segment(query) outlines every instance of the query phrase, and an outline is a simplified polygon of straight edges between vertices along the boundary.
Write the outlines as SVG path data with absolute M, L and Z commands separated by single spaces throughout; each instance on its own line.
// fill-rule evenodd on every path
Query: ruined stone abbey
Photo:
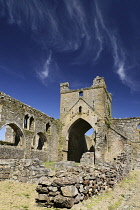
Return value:
M 107 90 L 104 78 L 96 76 L 91 87 L 74 90 L 69 89 L 69 83 L 64 83 L 60 84 L 60 92 L 61 96 L 60 105 L 60 120 L 57 120 L 23 103 L 1 92 L 0 95 L 0 130 L 6 125 L 5 140 L 0 142 L 0 159 L 31 159 L 38 158 L 43 161 L 54 161 L 67 160 L 79 162 L 84 154 L 87 152 L 91 152 L 94 162 L 94 163 L 115 161 L 118 155 L 125 151 L 131 153 L 131 160 L 134 166 L 138 164 L 140 165 L 139 159 L 140 155 L 139 147 L 140 143 L 140 131 L 139 127 L 140 123 L 140 117 L 117 119 L 112 118 L 112 96 Z M 92 128 L 94 132 L 89 136 L 85 135 L 87 131 Z

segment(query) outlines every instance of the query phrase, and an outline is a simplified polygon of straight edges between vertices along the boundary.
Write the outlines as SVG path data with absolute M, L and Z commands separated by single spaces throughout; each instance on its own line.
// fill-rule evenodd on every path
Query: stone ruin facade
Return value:
M 35 109 L 1 92 L 0 95 L 0 128 L 6 127 L 5 137 L 5 141 L 0 141 L 0 159 L 24 159 L 22 158 L 28 159 L 32 159 L 37 158 L 43 161 L 58 161 L 58 149 L 59 129 L 59 125 L 58 121 Z
M 131 157 L 134 167 L 139 165 L 140 155 L 139 149 L 140 141 L 140 117 L 117 119 L 112 118 L 112 96 L 107 90 L 104 78 L 97 76 L 93 81 L 92 87 L 73 90 L 69 89 L 69 83 L 64 83 L 60 84 L 60 93 L 61 97 L 60 102 L 60 120 L 57 120 L 23 103 L 1 92 L 0 93 L 0 129 L 6 126 L 5 141 L 0 141 L 0 159 L 32 159 L 37 158 L 43 161 L 71 161 L 80 162 L 83 154 L 87 152 L 91 152 L 94 163 L 105 162 L 110 162 L 115 160 L 120 153 L 131 151 L 132 157 Z M 89 136 L 85 135 L 87 131 L 92 128 L 94 132 Z
M 38 183 L 37 189 L 38 195 L 36 202 L 41 206 L 66 208 L 70 208 L 75 204 L 94 195 L 96 195 L 108 188 L 112 188 L 117 182 L 121 180 L 127 175 L 129 171 L 136 168 L 140 168 L 140 117 L 118 119 L 112 118 L 112 96 L 107 90 L 104 78 L 96 76 L 91 87 L 74 90 L 69 89 L 69 83 L 64 83 L 60 84 L 60 119 L 55 119 L 5 94 L 0 91 L 0 129 L 5 128 L 5 140 L 0 140 L 0 180 L 7 179 L 33 183 Z M 57 162 L 55 166 L 55 170 L 46 169 L 41 163 L 50 161 Z M 86 133 L 90 128 L 93 132 L 90 136 Z
M 107 90 L 104 78 L 97 76 L 93 81 L 92 86 L 88 88 L 84 88 L 76 90 L 69 90 L 69 83 L 62 83 L 60 86 L 61 97 L 60 110 L 60 120 L 63 124 L 61 134 L 61 148 L 63 160 L 66 160 L 79 162 L 85 152 L 90 152 L 94 153 L 94 163 L 105 162 L 110 162 L 115 160 L 119 154 L 125 151 L 127 153 L 131 151 L 132 156 L 131 158 L 134 165 L 139 165 L 140 155 L 140 117 L 129 118 L 121 119 L 116 119 L 112 118 L 112 96 Z M 94 132 L 91 136 L 86 136 L 85 133 L 91 128 L 93 128 Z

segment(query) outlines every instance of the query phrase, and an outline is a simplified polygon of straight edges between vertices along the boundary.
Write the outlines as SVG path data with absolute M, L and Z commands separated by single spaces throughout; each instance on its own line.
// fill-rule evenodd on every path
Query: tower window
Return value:
M 80 91 L 79 94 L 79 96 L 83 96 L 83 91 Z
M 82 107 L 80 105 L 79 109 L 79 113 L 83 112 L 82 111 Z

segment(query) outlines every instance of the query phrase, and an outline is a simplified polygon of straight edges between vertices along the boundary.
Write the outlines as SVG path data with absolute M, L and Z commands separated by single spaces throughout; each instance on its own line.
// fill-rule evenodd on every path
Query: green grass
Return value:
M 29 193 L 25 193 L 23 194 L 26 198 L 30 198 L 30 197 Z
M 120 200 L 115 202 L 116 203 L 108 207 L 108 210 L 114 210 L 118 208 L 121 204 L 121 198 Z
M 132 187 L 136 184 L 137 180 L 137 177 L 135 171 L 132 171 L 127 177 L 122 180 L 120 185 L 122 188 L 126 188 L 126 186 L 128 186 Z
M 55 170 L 55 163 L 57 162 L 44 162 L 43 164 L 45 168 L 49 168 L 53 170 Z
M 97 195 L 92 198 L 89 199 L 89 203 L 85 206 L 89 209 L 93 209 L 93 206 L 104 200 L 111 198 L 112 196 L 111 192 L 105 191 L 107 192 L 102 193 L 104 194 Z
M 25 205 L 24 205 L 21 207 L 25 210 L 29 210 L 29 206 Z

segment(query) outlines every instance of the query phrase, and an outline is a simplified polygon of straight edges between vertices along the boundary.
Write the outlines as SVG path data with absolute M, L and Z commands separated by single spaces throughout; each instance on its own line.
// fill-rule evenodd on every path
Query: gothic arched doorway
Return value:
M 87 142 L 86 135 L 85 135 L 87 131 L 91 129 L 92 127 L 89 123 L 81 118 L 77 120 L 76 120 L 71 126 L 68 132 L 68 160 L 71 161 L 80 162 L 80 160 L 84 152 L 90 151 L 88 148 Z M 92 143 L 92 139 L 94 139 L 93 135 L 90 136 Z

